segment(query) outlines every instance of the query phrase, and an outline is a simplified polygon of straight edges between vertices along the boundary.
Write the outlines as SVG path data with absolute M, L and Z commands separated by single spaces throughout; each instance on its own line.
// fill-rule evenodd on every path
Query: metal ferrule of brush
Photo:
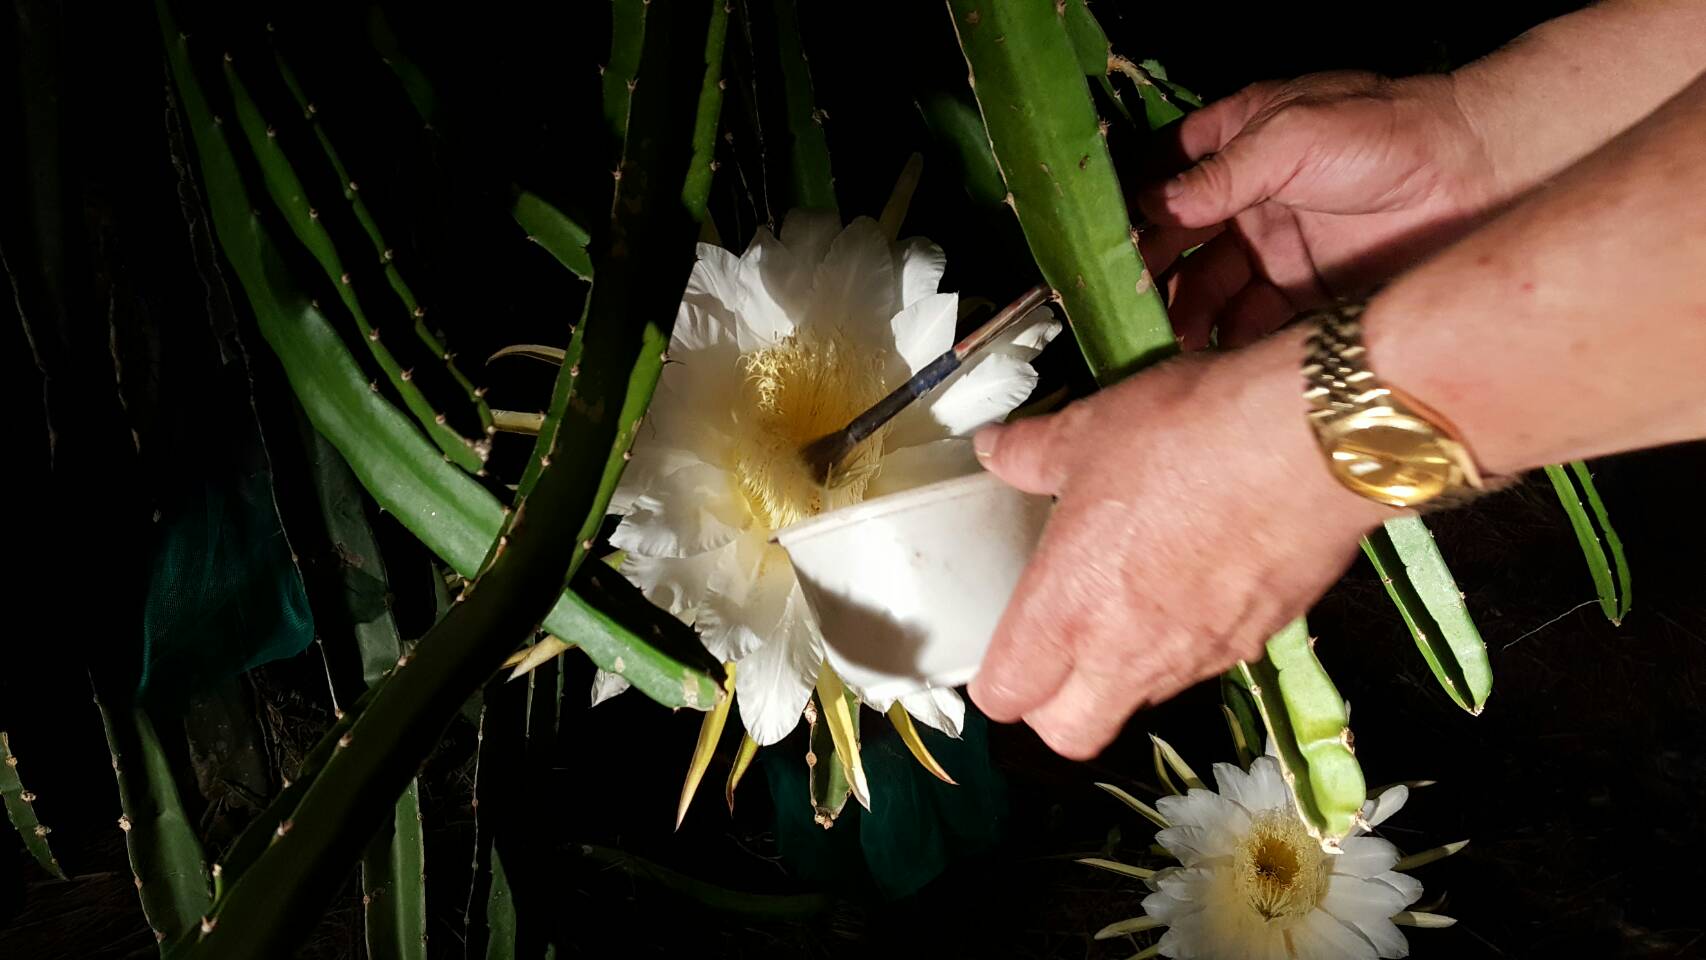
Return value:
M 934 389 L 958 369 L 967 357 L 977 352 L 1026 317 L 1046 300 L 1049 294 L 1048 287 L 1038 286 L 1027 292 L 949 350 L 928 364 L 841 430 L 819 438 L 802 448 L 801 456 L 819 482 L 830 483 L 836 467 L 857 446 L 918 398 Z

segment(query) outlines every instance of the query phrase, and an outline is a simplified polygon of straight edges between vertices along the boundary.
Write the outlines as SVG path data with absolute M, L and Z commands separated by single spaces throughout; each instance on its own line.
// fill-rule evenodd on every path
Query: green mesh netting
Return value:
M 989 852 L 998 842 L 1007 808 L 1005 782 L 990 760 L 987 740 L 988 722 L 968 702 L 962 739 L 954 740 L 920 724 L 918 730 L 933 755 L 958 782 L 958 787 L 941 782 L 918 764 L 884 718 L 867 709 L 862 716 L 861 753 L 871 791 L 872 810 L 866 811 L 850 798 L 835 826 L 827 830 L 814 823 L 803 753 L 790 751 L 793 738 L 758 753 L 773 794 L 777 848 L 792 873 L 807 885 L 833 891 L 874 893 L 886 899 L 902 899 L 919 892 L 957 860 Z
M 190 489 L 169 508 L 163 508 L 150 573 L 144 617 L 144 653 L 138 699 L 180 695 L 258 665 L 300 653 L 313 637 L 313 624 L 304 588 L 273 504 L 270 475 L 259 469 L 236 476 L 203 476 L 200 490 Z

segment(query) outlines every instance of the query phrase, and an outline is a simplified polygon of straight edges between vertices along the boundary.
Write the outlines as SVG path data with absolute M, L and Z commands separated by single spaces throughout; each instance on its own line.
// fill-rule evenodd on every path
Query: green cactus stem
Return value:
M 556 208 L 532 192 L 516 189 L 511 206 L 511 217 L 523 228 L 529 240 L 539 245 L 573 273 L 583 279 L 590 279 L 593 266 L 585 248 L 590 238 L 585 230 Z
M 178 793 L 174 776 L 149 714 L 137 706 L 106 702 L 98 694 L 96 703 L 101 715 L 118 788 L 122 814 L 119 821 L 144 914 L 157 939 L 164 943 L 190 934 L 203 924 L 210 906 L 209 872 L 200 843 Z
M 1417 517 L 1402 517 L 1391 520 L 1364 539 L 1361 546 L 1375 568 L 1423 656 L 1442 688 L 1460 707 L 1476 716 L 1482 711 L 1492 688 L 1492 673 L 1486 648 L 1454 579 L 1423 521 Z
M 1306 622 L 1300 617 L 1268 641 L 1266 658 L 1240 666 L 1247 688 L 1257 704 L 1273 742 L 1285 780 L 1304 823 L 1325 848 L 1335 849 L 1355 826 L 1366 796 L 1366 784 L 1354 753 L 1346 705 L 1313 652 Z
M 446 416 L 434 407 L 414 380 L 413 371 L 402 366 L 383 337 L 383 330 L 373 324 L 356 292 L 352 277 L 324 224 L 320 222 L 321 212 L 308 195 L 291 161 L 279 144 L 276 128 L 262 114 L 230 59 L 225 59 L 223 70 L 239 125 L 261 169 L 265 188 L 302 246 L 310 252 L 352 316 L 364 342 L 387 379 L 421 427 L 450 460 L 469 472 L 482 471 L 489 448 L 488 437 L 470 440 L 461 436 L 448 424 Z
M 278 836 L 280 827 L 292 818 L 297 807 L 337 749 L 340 741 L 349 734 L 360 715 L 375 694 L 371 689 L 345 708 L 326 735 L 311 748 L 298 767 L 286 777 L 279 792 L 249 824 L 212 867 L 214 902 L 216 907 L 244 872 L 262 856 Z
M 322 632 L 331 624 L 347 626 L 361 663 L 361 694 L 345 693 L 344 700 L 356 700 L 385 679 L 406 652 L 388 601 L 390 584 L 384 560 L 366 514 L 364 492 L 351 470 L 328 440 L 304 424 L 303 431 L 312 481 L 328 544 L 335 545 L 342 590 L 337 592 L 342 604 L 334 616 L 320 619 Z M 424 837 L 418 783 L 412 779 L 396 802 L 390 822 L 382 826 L 367 845 L 360 859 L 365 940 L 370 957 L 391 960 L 426 960 L 426 897 L 424 877 Z
M 593 244 L 595 277 L 579 330 L 585 341 L 582 363 L 566 369 L 537 450 L 541 451 L 476 576 L 447 616 L 424 638 L 409 659 L 380 687 L 290 817 L 289 828 L 228 892 L 213 916 L 181 944 L 182 955 L 193 958 L 287 957 L 336 889 L 337 884 L 475 686 L 494 672 L 526 632 L 539 626 L 568 579 L 589 552 L 640 417 L 664 360 L 663 351 L 692 262 L 697 215 L 681 199 L 690 159 L 703 70 L 683 71 L 680 65 L 697 60 L 706 48 L 710 4 L 650 4 L 646 10 L 642 69 L 645 80 L 631 92 L 628 127 L 646 134 L 626 138 L 609 227 Z M 246 287 L 271 288 L 268 276 L 243 276 L 261 261 L 255 230 L 226 140 L 203 101 L 170 11 L 160 3 L 161 24 L 176 81 L 210 188 L 220 242 L 242 251 L 232 259 Z M 718 693 L 690 683 L 680 696 L 688 705 L 710 707 Z
M 1081 14 L 1070 0 L 1054 4 L 1009 0 L 949 0 L 948 8 L 971 73 L 970 80 L 1015 211 L 1043 275 L 1056 290 L 1092 372 L 1103 386 L 1173 353 L 1175 344 L 1163 301 L 1142 261 L 1105 142 L 1106 125 L 1097 116 L 1085 78 L 1102 38 L 1088 33 L 1079 17 L 1076 42 L 1067 20 Z M 1357 808 L 1346 809 L 1347 786 L 1355 782 L 1360 806 L 1361 778 L 1343 721 L 1344 705 L 1308 647 L 1306 627 L 1300 619 L 1270 640 L 1266 659 L 1240 667 L 1279 751 L 1305 821 L 1327 844 L 1344 835 Z
M 19 758 L 13 753 L 8 733 L 0 729 L 0 798 L 12 823 L 25 847 L 41 866 L 55 877 L 62 880 L 68 878 L 51 849 L 47 839 L 51 830 L 37 819 L 33 805 L 37 796 L 25 787 L 19 775 Z
M 1029 0 L 949 0 L 949 11 L 970 71 L 970 80 L 1013 208 L 1045 279 L 1055 290 L 1092 372 L 1104 386 L 1174 352 L 1175 343 L 1160 294 L 1143 264 L 1077 51 L 1065 25 L 1069 4 L 1036 3 Z
M 1095 80 L 1126 122 L 1136 123 L 1110 77 L 1116 59 L 1106 34 L 1085 0 L 1067 0 L 1062 14 L 1063 21 L 1082 70 L 1086 76 Z
M 522 228 L 530 240 L 538 244 L 582 280 L 591 279 L 592 265 L 586 249 L 590 236 L 584 228 L 536 194 L 512 184 L 508 188 L 511 216 Z M 431 83 L 422 70 L 406 55 L 380 7 L 376 5 L 370 8 L 368 24 L 369 37 L 382 61 L 397 79 L 428 130 L 439 131 L 444 121 L 439 113 L 437 96 Z
M 285 85 L 313 130 L 328 163 L 332 167 L 352 212 L 372 244 L 374 253 L 388 282 L 412 321 L 415 335 L 434 358 L 440 359 L 448 373 L 463 391 L 476 412 L 481 428 L 490 436 L 493 416 L 481 392 L 458 368 L 446 346 L 427 325 L 425 308 L 418 300 L 400 273 L 393 248 L 388 245 L 360 193 L 359 184 L 342 161 L 318 116 L 318 107 L 308 97 L 286 59 L 275 54 L 275 61 Z
M 814 690 L 805 715 L 808 725 L 808 752 L 806 758 L 808 770 L 808 794 L 813 810 L 813 821 L 826 829 L 832 827 L 844 809 L 851 790 L 846 767 L 839 759 L 820 693 Z
M 796 0 L 772 0 L 776 43 L 782 71 L 785 105 L 790 141 L 788 152 L 790 187 L 793 204 L 799 207 L 834 211 L 838 208 L 824 122 L 826 115 L 816 108 L 809 63 L 802 43 Z
M 289 285 L 289 274 L 261 219 L 256 217 L 221 126 L 214 120 L 192 72 L 184 42 L 174 35 L 169 40 L 189 125 L 202 124 L 193 130 L 221 247 L 235 268 L 264 336 L 278 358 L 316 429 L 333 442 L 372 496 L 459 574 L 472 577 L 499 533 L 504 507 L 466 473 L 448 464 L 406 419 L 369 383 L 338 335 L 306 294 Z M 679 661 L 658 653 L 647 638 L 678 638 L 677 649 L 698 647 L 690 630 L 649 604 L 630 607 L 628 620 L 614 618 L 592 607 L 571 591 L 546 618 L 547 628 L 580 644 L 601 667 L 614 670 L 619 663 L 632 683 L 666 706 L 684 706 L 689 697 L 706 708 L 715 697 L 716 681 L 694 665 L 715 663 L 699 649 L 695 660 Z
M 1628 614 L 1632 602 L 1629 567 L 1620 538 L 1610 523 L 1609 516 L 1585 463 L 1575 460 L 1569 464 L 1569 473 L 1560 465 L 1546 466 L 1545 471 L 1568 517 L 1588 565 L 1602 612 L 1615 626 Z M 1593 512 L 1591 520 L 1582 503 L 1584 497 Z M 1615 578 L 1606 556 L 1607 547 L 1611 553 L 1611 562 L 1615 567 Z M 1603 546 L 1595 523 L 1604 535 Z
M 1242 669 L 1235 668 L 1221 675 L 1220 685 L 1223 707 L 1241 767 L 1248 767 L 1255 757 L 1261 755 L 1265 747 L 1266 735 L 1256 702 L 1249 689 L 1247 675 Z
M 483 825 L 480 809 L 484 767 L 488 760 L 485 746 L 492 704 L 482 700 L 476 727 L 476 744 L 473 757 L 473 773 L 470 791 L 470 807 L 472 814 L 473 853 L 470 862 L 470 886 L 463 915 L 463 942 L 465 956 L 471 957 L 479 954 L 478 945 L 486 936 L 489 929 L 489 897 L 494 880 L 490 824 Z M 477 917 L 484 928 L 476 929 Z M 488 691 L 495 689 L 489 684 Z

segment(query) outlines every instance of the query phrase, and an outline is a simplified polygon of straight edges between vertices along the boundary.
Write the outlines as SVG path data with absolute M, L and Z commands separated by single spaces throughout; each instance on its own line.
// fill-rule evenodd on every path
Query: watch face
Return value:
M 1456 443 L 1444 437 L 1428 422 L 1384 407 L 1351 416 L 1339 422 L 1321 439 L 1333 473 L 1341 483 L 1363 496 L 1396 506 L 1411 506 L 1429 500 L 1462 483 L 1463 472 L 1457 458 Z

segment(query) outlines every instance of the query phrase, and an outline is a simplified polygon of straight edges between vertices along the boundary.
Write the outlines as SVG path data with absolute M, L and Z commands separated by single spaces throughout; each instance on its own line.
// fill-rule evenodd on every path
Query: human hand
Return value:
M 1499 199 L 1490 161 L 1447 76 L 1425 76 L 1393 81 L 1364 72 L 1319 73 L 1288 82 L 1256 84 L 1190 115 L 1175 127 L 1175 153 L 1196 164 L 1177 176 L 1137 191 L 1136 202 L 1155 228 L 1146 231 L 1140 246 L 1152 274 L 1164 277 L 1174 328 L 1186 350 L 1204 348 L 1217 324 L 1220 344 L 1237 347 L 1263 336 L 1300 311 L 1384 279 L 1467 232 Z M 1164 276 L 1182 251 L 1200 242 L 1206 245 Z
M 969 691 L 979 706 L 996 721 L 1026 720 L 1054 750 L 1073 759 L 1093 756 L 1112 740 L 1131 713 L 1246 659 L 1258 657 L 1268 636 L 1308 608 L 1347 567 L 1360 536 L 1393 512 L 1352 494 L 1330 477 L 1305 419 L 1299 372 L 1303 331 L 1292 331 L 1239 351 L 1179 357 L 1050 415 L 984 429 L 974 442 L 985 467 L 1019 489 L 1058 496 L 1058 503 Z

